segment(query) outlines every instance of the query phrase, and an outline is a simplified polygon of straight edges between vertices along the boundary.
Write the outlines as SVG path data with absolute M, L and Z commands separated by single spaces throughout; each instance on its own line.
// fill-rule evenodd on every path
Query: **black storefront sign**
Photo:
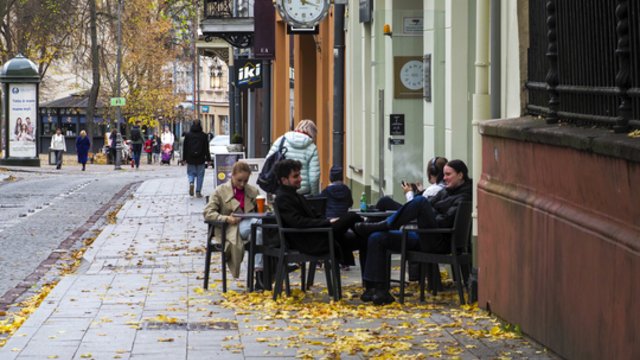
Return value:
M 262 88 L 262 60 L 258 59 L 238 59 L 236 63 L 236 67 L 237 71 L 236 83 L 237 87 L 241 89 L 254 88 Z
M 395 136 L 404 136 L 405 134 L 405 121 L 404 114 L 390 114 L 390 135 Z
M 362 23 L 370 23 L 372 20 L 372 0 L 359 0 L 359 22 Z

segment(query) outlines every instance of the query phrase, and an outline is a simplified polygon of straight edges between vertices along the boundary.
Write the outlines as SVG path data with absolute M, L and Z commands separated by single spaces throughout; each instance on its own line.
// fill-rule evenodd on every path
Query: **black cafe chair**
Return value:
M 227 223 L 224 221 L 205 221 L 208 226 L 207 242 L 205 258 L 204 289 L 208 289 L 212 253 L 220 253 L 222 265 L 221 264 L 222 278 L 222 282 L 223 292 L 226 292 L 227 288 L 226 273 L 227 266 L 226 265 L 226 258 L 224 253 L 224 249 L 226 245 L 226 233 Z M 220 236 L 215 236 L 217 230 Z
M 341 297 L 341 285 L 339 265 L 336 259 L 333 232 L 332 227 L 316 228 L 289 228 L 284 226 L 277 205 L 274 203 L 274 212 L 278 227 L 280 246 L 276 248 L 272 247 L 266 247 L 262 250 L 264 256 L 277 259 L 274 291 L 273 292 L 273 300 L 277 299 L 281 292 L 283 283 L 288 276 L 287 265 L 292 262 L 303 264 L 309 262 L 314 264 L 320 262 L 325 263 L 325 273 L 329 295 L 337 302 Z M 320 234 L 325 234 L 329 245 L 329 250 L 326 254 L 316 255 L 306 254 L 289 247 L 286 240 L 286 234 L 304 236 L 311 233 Z M 289 296 L 290 290 L 288 286 L 286 290 Z
M 434 295 L 437 291 L 437 285 L 439 278 L 439 272 L 437 264 L 450 264 L 453 271 L 460 302 L 460 304 L 465 304 L 463 284 L 467 277 L 472 258 L 470 239 L 472 220 L 471 216 L 472 208 L 471 202 L 464 202 L 459 205 L 455 216 L 453 227 L 449 228 L 419 229 L 403 229 L 401 247 L 400 292 L 399 303 L 404 303 L 405 274 L 407 262 L 411 261 L 420 263 L 420 301 L 424 301 L 425 277 L 425 264 L 431 264 L 428 276 Z M 449 238 L 450 244 L 449 251 L 443 254 L 439 253 L 429 253 L 420 249 L 412 250 L 407 250 L 407 241 L 409 232 L 415 232 L 420 235 L 439 234 Z M 421 237 L 420 242 L 426 242 L 430 239 Z

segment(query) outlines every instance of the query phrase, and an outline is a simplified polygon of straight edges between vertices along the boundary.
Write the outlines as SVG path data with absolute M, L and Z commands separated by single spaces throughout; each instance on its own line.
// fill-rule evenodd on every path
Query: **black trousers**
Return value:
M 366 240 L 356 235 L 353 230 L 356 223 L 362 221 L 361 217 L 354 213 L 348 213 L 331 224 L 333 231 L 334 239 L 336 247 L 336 256 L 341 264 L 350 265 L 355 265 L 355 260 L 353 256 L 353 251 L 358 250 L 360 253 L 360 260 L 362 268 L 364 268 L 364 261 L 366 261 Z M 292 247 L 298 249 L 303 252 L 313 254 L 321 254 L 329 251 L 329 245 L 325 238 L 315 238 L 315 236 L 310 236 L 302 238 L 297 236 L 288 239 Z M 323 242 L 314 246 L 314 252 L 304 251 L 309 247 L 305 246 L 310 241 L 320 241 Z

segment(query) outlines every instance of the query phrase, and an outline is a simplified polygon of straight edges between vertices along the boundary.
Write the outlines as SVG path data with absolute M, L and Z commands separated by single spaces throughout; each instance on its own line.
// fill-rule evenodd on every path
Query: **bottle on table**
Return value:
M 361 212 L 367 211 L 368 205 L 366 194 L 365 192 L 362 192 L 360 199 L 360 211 L 363 211 Z

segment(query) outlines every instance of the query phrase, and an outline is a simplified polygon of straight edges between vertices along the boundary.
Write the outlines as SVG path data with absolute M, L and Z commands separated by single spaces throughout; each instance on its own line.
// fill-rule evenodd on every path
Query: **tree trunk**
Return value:
M 91 142 L 91 153 L 95 150 L 93 138 L 95 124 L 94 119 L 97 101 L 100 85 L 100 68 L 99 47 L 97 38 L 96 15 L 96 0 L 89 0 L 90 22 L 91 54 L 92 66 L 92 86 L 89 94 L 89 98 L 86 115 L 86 122 L 88 135 Z

